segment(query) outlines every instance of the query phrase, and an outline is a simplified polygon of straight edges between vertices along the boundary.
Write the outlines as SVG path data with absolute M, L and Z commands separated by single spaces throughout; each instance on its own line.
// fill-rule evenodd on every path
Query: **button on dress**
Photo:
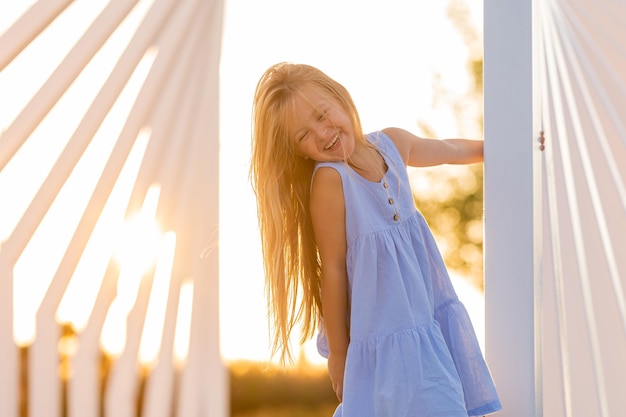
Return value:
M 442 258 L 430 230 L 423 217 L 416 209 L 404 162 L 391 139 L 381 131 L 367 135 L 368 141 L 375 145 L 388 166 L 385 176 L 378 183 L 366 180 L 344 162 L 318 163 L 314 171 L 324 167 L 335 169 L 341 176 L 345 205 L 350 336 L 344 376 L 343 401 L 335 413 L 335 417 L 455 417 L 480 416 L 494 412 L 501 408 L 494 384 L 483 357 L 466 309 L 457 298 Z M 323 356 L 328 357 L 327 339 L 322 325 L 318 338 L 318 349 Z

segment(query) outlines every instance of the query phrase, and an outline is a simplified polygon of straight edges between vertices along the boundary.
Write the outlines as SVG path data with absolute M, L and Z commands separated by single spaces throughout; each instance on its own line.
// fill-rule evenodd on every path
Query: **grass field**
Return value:
M 314 406 L 299 406 L 295 405 L 289 406 L 281 406 L 261 408 L 256 410 L 251 410 L 246 412 L 231 414 L 231 417 L 332 417 L 336 407 L 336 403 L 331 403 Z
M 267 365 L 247 362 L 229 364 L 231 417 L 331 417 L 338 404 L 325 368 L 303 365 L 292 368 L 283 369 Z

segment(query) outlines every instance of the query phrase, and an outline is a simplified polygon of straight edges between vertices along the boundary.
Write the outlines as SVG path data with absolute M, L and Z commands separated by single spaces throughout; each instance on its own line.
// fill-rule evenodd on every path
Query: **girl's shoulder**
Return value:
M 329 187 L 336 189 L 338 184 L 341 188 L 342 179 L 345 169 L 344 163 L 338 162 L 318 162 L 315 166 L 312 174 L 310 188 L 310 192 L 312 193 L 314 189 L 320 187 L 324 188 Z
M 397 152 L 399 153 L 402 160 L 406 165 L 408 159 L 411 143 L 415 135 L 403 129 L 395 127 L 388 127 L 381 131 L 389 140 Z
M 330 175 L 334 176 L 341 177 L 346 169 L 345 164 L 342 160 L 338 162 L 316 162 L 313 171 L 312 176 L 312 180 L 319 175 L 319 172 L 326 172 L 325 176 Z
M 340 173 L 330 166 L 318 166 L 314 172 L 311 182 L 310 191 L 310 209 L 322 213 L 328 213 L 328 209 L 332 209 L 339 202 L 343 203 L 343 182 Z
M 410 133 L 400 128 L 390 127 L 368 134 L 367 137 L 368 141 L 373 145 L 381 152 L 391 157 L 394 161 L 403 165 L 406 165 L 408 154 L 408 148 L 406 146 L 406 134 L 411 135 Z

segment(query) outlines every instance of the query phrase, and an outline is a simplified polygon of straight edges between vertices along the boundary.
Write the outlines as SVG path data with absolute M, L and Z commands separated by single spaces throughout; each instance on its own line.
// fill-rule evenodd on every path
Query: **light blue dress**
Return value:
M 347 265 L 350 302 L 350 337 L 344 377 L 343 400 L 335 413 L 335 417 L 463 417 L 488 414 L 499 410 L 501 406 L 491 377 L 483 357 L 467 312 L 456 296 L 440 253 L 424 219 L 415 206 L 404 162 L 391 139 L 380 131 L 368 135 L 368 140 L 376 146 L 389 168 L 381 182 L 367 181 L 345 163 L 319 163 L 315 168 L 331 167 L 341 174 L 346 210 Z M 318 337 L 318 348 L 323 357 L 329 354 L 323 328 Z

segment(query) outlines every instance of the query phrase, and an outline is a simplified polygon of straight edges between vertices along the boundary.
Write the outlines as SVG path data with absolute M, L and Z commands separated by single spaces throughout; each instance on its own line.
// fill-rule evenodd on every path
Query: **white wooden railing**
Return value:
M 625 377 L 626 367 L 626 131 L 624 112 L 626 105 L 626 49 L 620 39 L 626 38 L 626 4 L 607 0 L 594 1 L 538 0 L 523 2 L 513 0 L 485 0 L 485 223 L 487 356 L 499 386 L 504 408 L 502 416 L 593 417 L 620 417 L 626 415 Z
M 66 416 L 227 416 L 227 373 L 219 355 L 218 308 L 218 79 L 223 7 L 223 0 L 156 0 L 64 1 L 43 0 L 0 4 L 0 118 L 0 334 L 0 416 Z

